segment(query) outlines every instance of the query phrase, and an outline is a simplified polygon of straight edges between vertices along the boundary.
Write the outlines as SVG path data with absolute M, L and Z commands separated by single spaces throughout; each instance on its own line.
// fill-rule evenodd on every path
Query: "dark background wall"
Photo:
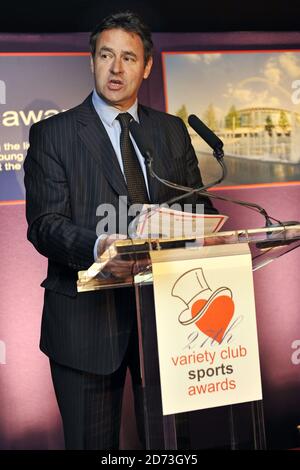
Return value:
M 281 0 L 276 0 L 271 3 L 254 0 L 247 2 L 242 2 L 238 0 L 228 0 L 220 2 L 197 0 L 189 0 L 182 2 L 176 2 L 168 0 L 130 0 L 126 1 L 122 0 L 67 0 L 47 0 L 39 2 L 32 0 L 25 1 L 11 1 L 1 2 L 0 13 L 0 32 L 68 32 L 89 31 L 105 15 L 117 10 L 131 9 L 142 15 L 154 32 L 190 32 L 213 31 L 252 31 L 256 30 L 265 31 L 290 31 L 299 29 L 299 15 L 300 11 L 299 2 L 285 2 Z

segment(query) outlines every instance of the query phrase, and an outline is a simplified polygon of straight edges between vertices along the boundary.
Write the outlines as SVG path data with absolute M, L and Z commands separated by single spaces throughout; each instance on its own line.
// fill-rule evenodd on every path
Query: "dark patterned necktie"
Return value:
M 125 177 L 127 182 L 128 192 L 131 204 L 141 204 L 148 203 L 149 201 L 147 190 L 142 170 L 129 135 L 129 124 L 133 117 L 128 113 L 120 113 L 117 117 L 121 126 L 120 145 Z

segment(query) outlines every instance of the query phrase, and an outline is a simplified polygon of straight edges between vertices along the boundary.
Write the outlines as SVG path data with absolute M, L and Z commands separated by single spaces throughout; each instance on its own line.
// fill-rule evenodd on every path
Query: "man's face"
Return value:
M 149 76 L 152 65 L 152 59 L 151 57 L 145 67 L 144 60 L 144 47 L 141 39 L 137 34 L 127 32 L 121 29 L 110 29 L 100 33 L 97 39 L 96 45 L 95 56 L 91 60 L 91 66 L 94 76 L 96 91 L 106 102 L 122 111 L 129 109 L 135 101 L 140 87 L 143 80 Z

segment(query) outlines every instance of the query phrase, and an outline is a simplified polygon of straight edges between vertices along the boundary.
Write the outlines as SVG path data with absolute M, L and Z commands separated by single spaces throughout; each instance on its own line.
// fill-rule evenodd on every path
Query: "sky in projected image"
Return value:
M 217 52 L 211 53 L 193 52 L 163 53 L 164 74 L 167 112 L 181 116 L 185 121 L 188 114 L 195 114 L 217 133 L 224 142 L 225 151 L 229 159 L 235 159 L 227 184 L 258 183 L 300 180 L 300 92 L 300 51 L 295 51 L 276 51 L 266 52 L 254 51 Z M 190 129 L 194 145 L 197 151 L 203 155 L 210 150 Z M 248 176 L 244 175 L 245 171 L 250 172 Z
M 167 74 L 167 86 L 168 112 L 175 113 L 185 103 L 189 112 L 197 114 L 201 117 L 205 112 L 209 104 L 213 104 L 218 117 L 222 117 L 228 110 L 233 103 L 240 108 L 252 106 L 259 107 L 265 106 L 272 107 L 282 107 L 300 111 L 300 106 L 295 106 L 292 101 L 293 90 L 292 82 L 300 78 L 300 52 L 244 52 L 234 53 L 190 53 L 164 54 Z

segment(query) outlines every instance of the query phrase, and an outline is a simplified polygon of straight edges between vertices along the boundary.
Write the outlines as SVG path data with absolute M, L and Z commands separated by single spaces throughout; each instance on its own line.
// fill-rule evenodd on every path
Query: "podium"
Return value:
M 254 273 L 276 259 L 300 246 L 300 225 L 294 224 L 283 226 L 222 232 L 197 238 L 149 239 L 129 239 L 115 241 L 88 270 L 79 272 L 77 286 L 78 292 L 105 289 L 135 287 L 143 396 L 146 448 L 165 450 L 212 449 L 265 449 L 266 445 L 263 400 L 232 404 L 173 414 L 163 414 L 157 335 L 157 322 L 155 314 L 155 308 L 153 284 L 153 259 L 157 260 L 166 253 L 175 259 L 179 251 L 187 261 L 201 258 L 201 254 L 206 247 L 216 248 L 222 246 L 222 253 L 233 252 L 243 245 L 250 249 L 252 261 L 252 269 Z M 127 279 L 103 278 L 100 271 L 109 269 L 109 261 L 116 257 L 134 262 L 135 275 Z

